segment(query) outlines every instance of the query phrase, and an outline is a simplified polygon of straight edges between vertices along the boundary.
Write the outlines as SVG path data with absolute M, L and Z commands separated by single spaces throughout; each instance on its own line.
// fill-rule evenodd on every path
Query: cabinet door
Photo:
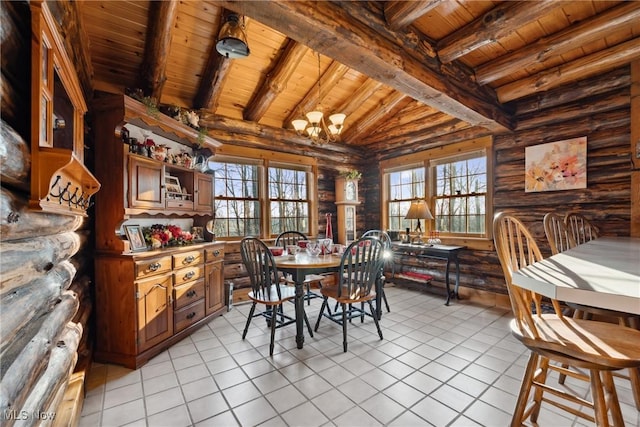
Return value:
M 135 156 L 129 156 L 129 207 L 134 208 L 153 208 L 164 209 L 164 174 L 163 165 L 155 161 Z
M 194 178 L 195 182 L 195 193 L 194 200 L 195 210 L 199 212 L 213 212 L 213 176 L 208 174 L 196 173 Z
M 205 294 L 206 316 L 222 308 L 224 304 L 224 288 L 223 261 L 205 264 Z
M 138 353 L 143 351 L 159 343 L 172 336 L 173 332 L 173 308 L 171 303 L 172 285 L 172 275 L 162 275 L 155 278 L 136 283 L 137 313 Z

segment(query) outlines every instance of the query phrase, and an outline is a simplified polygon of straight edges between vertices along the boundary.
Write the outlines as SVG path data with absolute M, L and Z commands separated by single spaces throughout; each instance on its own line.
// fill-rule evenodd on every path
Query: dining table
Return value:
M 303 250 L 295 255 L 284 255 L 274 257 L 278 270 L 287 274 L 291 274 L 293 280 L 295 284 L 295 296 L 296 340 L 297 348 L 302 350 L 304 343 L 304 325 L 303 321 L 304 313 L 304 282 L 307 275 L 338 271 L 341 264 L 341 254 L 332 254 L 312 256 Z
M 520 287 L 531 290 L 553 299 L 634 314 L 640 314 L 640 237 L 600 237 L 522 268 L 513 274 L 512 283 Z

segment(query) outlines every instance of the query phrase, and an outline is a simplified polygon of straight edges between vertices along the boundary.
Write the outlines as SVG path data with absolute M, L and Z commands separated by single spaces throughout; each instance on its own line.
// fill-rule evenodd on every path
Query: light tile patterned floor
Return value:
M 296 349 L 294 325 L 277 330 L 275 355 L 269 358 L 269 332 L 263 319 L 254 319 L 245 342 L 241 339 L 249 304 L 239 305 L 156 357 L 140 369 L 133 371 L 117 366 L 94 363 L 87 382 L 87 392 L 80 422 L 81 427 L 110 426 L 331 426 L 508 426 L 528 354 L 509 332 L 510 313 L 502 309 L 483 307 L 462 300 L 445 307 L 441 296 L 390 286 L 385 289 L 392 312 L 384 313 L 381 325 L 385 340 L 379 341 L 372 319 L 349 324 L 349 351 L 343 354 L 341 328 L 324 318 L 314 338 L 306 336 L 304 349 Z M 552 407 L 543 407 L 539 419 L 539 426 L 587 426 L 591 424 Z M 628 382 L 616 380 L 624 418 L 628 426 L 640 426 L 640 414 L 633 405 Z M 305 308 L 313 327 L 320 307 L 320 299 L 315 299 Z M 567 380 L 567 385 L 588 395 L 586 384 Z M 284 309 L 292 314 L 293 304 Z

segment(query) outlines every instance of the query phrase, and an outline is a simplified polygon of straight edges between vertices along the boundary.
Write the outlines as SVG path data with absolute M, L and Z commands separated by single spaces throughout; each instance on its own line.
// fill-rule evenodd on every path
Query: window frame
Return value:
M 242 147 L 225 145 L 216 149 L 216 153 L 211 157 L 211 161 L 234 163 L 253 164 L 258 166 L 258 200 L 260 215 L 260 232 L 258 237 L 262 239 L 271 239 L 277 237 L 277 233 L 271 233 L 271 200 L 269 192 L 269 167 L 297 170 L 306 172 L 307 188 L 307 199 L 302 199 L 308 202 L 309 213 L 308 217 L 309 225 L 309 233 L 304 233 L 313 238 L 317 232 L 317 228 L 313 225 L 318 223 L 317 177 L 318 175 L 317 160 L 313 158 L 285 153 L 280 153 L 257 149 L 249 149 Z M 238 241 L 245 236 L 215 236 L 220 241 Z M 214 203 L 217 198 L 214 181 Z M 213 220 L 215 221 L 215 211 Z
M 446 163 L 448 159 L 461 159 L 477 153 L 484 153 L 486 160 L 486 174 L 487 186 L 485 202 L 485 231 L 484 235 L 452 233 L 440 233 L 440 237 L 444 243 L 462 245 L 472 248 L 488 250 L 493 250 L 491 222 L 493 217 L 493 140 L 492 136 L 486 136 L 430 149 L 380 162 L 381 214 L 380 222 L 382 229 L 389 229 L 389 201 L 390 203 L 389 173 L 412 169 L 417 165 L 425 168 L 425 198 L 433 215 L 435 216 L 435 165 Z M 435 226 L 435 220 L 428 220 L 429 227 L 423 224 L 423 230 L 433 230 Z

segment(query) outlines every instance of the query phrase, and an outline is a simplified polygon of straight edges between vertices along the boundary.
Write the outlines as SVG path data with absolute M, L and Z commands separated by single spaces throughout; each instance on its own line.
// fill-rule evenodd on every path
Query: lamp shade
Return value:
M 323 115 L 324 114 L 320 111 L 311 111 L 306 114 L 307 119 L 308 119 L 311 124 L 315 125 L 319 124 L 322 119 Z
M 234 14 L 227 15 L 226 21 L 222 26 L 218 36 L 218 40 L 216 44 L 216 50 L 222 55 L 232 59 L 247 57 L 250 52 L 247 41 L 247 38 L 243 26 L 240 24 L 238 15 Z
M 423 200 L 417 200 L 412 202 L 408 212 L 405 217 L 405 219 L 433 219 L 433 217 L 426 202 Z

